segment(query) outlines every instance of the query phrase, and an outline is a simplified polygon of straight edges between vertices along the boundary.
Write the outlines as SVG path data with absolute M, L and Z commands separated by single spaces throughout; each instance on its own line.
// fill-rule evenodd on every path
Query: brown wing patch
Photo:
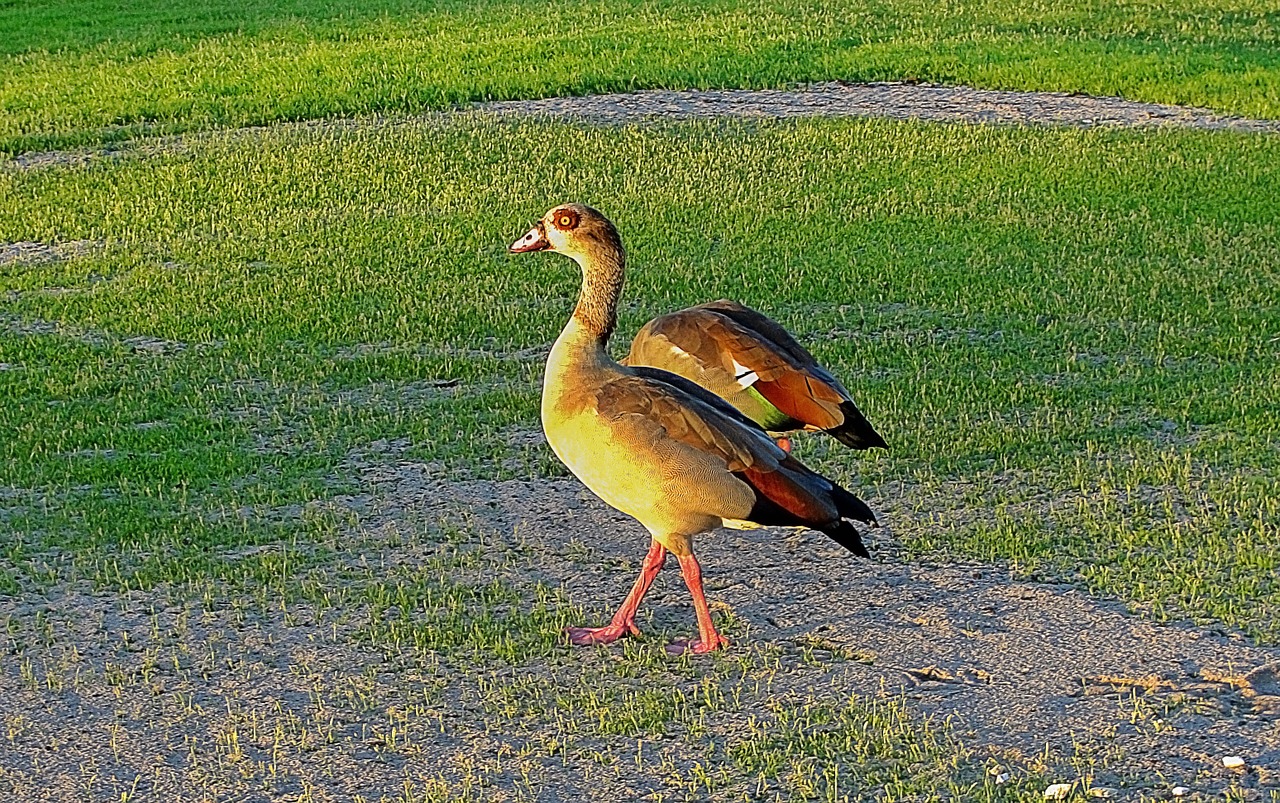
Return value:
M 724 460 L 729 471 L 741 471 L 754 465 L 776 463 L 779 458 L 770 453 L 777 448 L 762 431 L 748 429 L 743 425 L 720 414 L 715 409 L 648 378 L 635 376 L 626 376 L 607 382 L 596 396 L 598 413 L 608 419 L 617 419 L 627 416 L 634 416 L 651 429 L 654 437 L 667 437 Z
M 705 370 L 714 370 L 736 381 L 735 363 L 756 373 L 763 379 L 771 379 L 783 373 L 803 370 L 803 366 L 789 355 L 776 349 L 768 340 L 717 311 L 704 307 L 695 307 L 653 319 L 644 327 L 633 342 L 632 357 L 642 356 L 657 361 L 669 360 L 669 347 L 675 346 L 697 360 Z
M 817 362 L 810 352 L 791 335 L 785 328 L 769 317 L 737 302 L 726 299 L 721 299 L 692 308 L 712 311 L 732 321 L 739 326 L 764 338 L 796 365 L 802 367 L 816 366 Z
M 719 316 L 696 308 L 691 308 L 655 318 L 643 327 L 633 341 L 628 361 L 634 364 L 644 364 L 659 367 L 676 358 L 669 352 L 673 346 L 686 353 L 705 370 L 718 370 L 732 376 L 732 362 L 729 355 L 711 330 L 717 323 Z
M 688 377 L 728 399 L 742 391 L 737 377 L 746 370 L 757 375 L 753 388 L 784 415 L 811 428 L 829 430 L 847 423 L 841 406 L 852 402 L 846 390 L 781 326 L 762 314 L 733 301 L 719 300 L 656 318 L 648 323 L 635 338 L 626 362 L 632 365 L 649 365 L 664 368 Z M 673 345 L 689 356 L 673 354 Z
M 796 344 L 804 359 L 800 359 L 788 349 L 780 348 L 763 334 L 744 327 L 734 319 L 713 313 L 715 321 L 705 328 L 726 357 L 757 374 L 756 390 L 784 414 L 811 427 L 826 429 L 840 425 L 844 419 L 839 406 L 848 398 L 841 387 L 832 384 L 814 371 L 819 368 L 809 354 Z M 780 327 L 770 321 L 772 328 L 781 331 Z M 764 316 L 755 313 L 756 317 L 767 320 Z M 732 361 L 727 368 L 732 370 Z

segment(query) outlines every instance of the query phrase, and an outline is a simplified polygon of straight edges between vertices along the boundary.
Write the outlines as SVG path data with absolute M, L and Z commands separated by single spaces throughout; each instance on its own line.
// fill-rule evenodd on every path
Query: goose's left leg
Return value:
M 689 552 L 678 556 L 682 574 L 692 596 L 699 629 L 699 636 L 698 640 L 677 642 L 667 646 L 667 651 L 678 655 L 688 650 L 698 655 L 729 646 L 729 641 L 717 632 L 713 623 L 703 589 L 701 568 L 693 553 Z

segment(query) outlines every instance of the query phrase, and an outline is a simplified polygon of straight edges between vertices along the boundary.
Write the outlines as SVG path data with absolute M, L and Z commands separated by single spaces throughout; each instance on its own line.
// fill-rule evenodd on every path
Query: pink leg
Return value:
M 682 575 L 692 596 L 699 629 L 699 639 L 689 642 L 678 642 L 667 647 L 668 651 L 679 654 L 687 650 L 699 654 L 713 651 L 720 648 L 729 646 L 729 641 L 719 634 L 714 627 L 702 585 L 701 568 L 693 554 L 690 553 L 679 558 Z
M 610 625 L 599 628 L 589 628 L 575 627 L 567 628 L 566 632 L 574 645 L 608 644 L 626 635 L 639 635 L 639 630 L 635 622 L 635 615 L 641 601 L 664 564 L 666 553 L 665 546 L 654 540 L 643 562 L 640 573 L 627 597 L 612 619 Z

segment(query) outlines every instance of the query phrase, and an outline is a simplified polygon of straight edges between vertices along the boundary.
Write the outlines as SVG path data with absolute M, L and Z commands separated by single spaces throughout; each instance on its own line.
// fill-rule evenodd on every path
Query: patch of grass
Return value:
M 362 635 L 391 654 L 400 655 L 407 653 L 421 661 L 428 656 L 460 653 L 478 660 L 496 659 L 518 664 L 526 662 L 532 657 L 546 654 L 561 643 L 563 630 L 569 625 L 571 607 L 545 586 L 539 586 L 532 605 L 522 594 L 496 580 L 481 584 L 460 583 L 451 576 L 456 567 L 429 564 L 399 571 L 366 587 L 370 619 Z
M 577 292 L 576 268 L 558 257 L 507 257 L 504 246 L 556 200 L 594 201 L 619 223 L 633 260 L 621 336 L 655 313 L 716 297 L 733 296 L 778 316 L 842 376 L 893 447 L 889 454 L 854 456 L 813 438 L 802 444 L 806 461 L 867 492 L 915 554 L 947 552 L 1012 563 L 1028 574 L 1067 576 L 1165 615 L 1205 617 L 1275 641 L 1277 460 L 1274 364 L 1280 339 L 1277 138 L 1185 132 L 1036 131 L 884 122 L 702 123 L 622 129 L 464 118 L 347 129 L 288 128 L 196 138 L 178 152 L 0 174 L 0 241 L 100 241 L 105 247 L 68 262 L 0 266 L 6 331 L 0 338 L 0 406 L 6 519 L 18 536 L 6 562 L 9 584 L 66 576 L 49 554 L 76 554 L 70 575 L 130 585 L 96 555 L 123 555 L 139 566 L 167 554 L 194 568 L 147 571 L 145 583 L 222 572 L 177 545 L 188 536 L 199 553 L 308 538 L 305 512 L 360 487 L 364 468 L 407 457 L 440 473 L 506 476 L 563 472 L 536 436 L 540 362 Z
M 875 81 L 909 79 L 1000 88 L 1066 91 L 1202 106 L 1250 116 L 1280 117 L 1280 62 L 1275 11 L 1263 0 L 1030 4 L 1000 0 L 942 5 L 916 0 L 895 0 L 850 7 L 814 0 L 702 0 L 559 4 L 528 0 L 420 4 L 404 0 L 338 4 L 299 0 L 284 4 L 209 2 L 182 14 L 152 1 L 123 8 L 93 0 L 38 5 L 10 4 L 0 9 L 0 28 L 8 32 L 0 51 L 0 151 L 9 153 L 123 139 L 147 132 L 173 132 L 335 116 L 414 113 L 471 101 L 667 87 L 773 87 L 818 80 Z
M 946 725 L 916 718 L 901 699 L 835 700 L 774 689 L 770 680 L 781 668 L 776 658 L 750 653 L 720 660 L 687 678 L 668 667 L 641 671 L 633 678 L 625 660 L 618 668 L 554 669 L 554 683 L 543 677 L 481 684 L 487 713 L 522 731 L 538 732 L 541 739 L 569 744 L 632 741 L 635 764 L 651 764 L 666 739 L 685 744 L 683 766 L 671 766 L 666 781 L 687 797 L 742 794 L 785 800 L 934 799 L 941 793 L 958 799 L 992 801 L 1026 799 L 1039 779 L 1032 774 L 1004 787 L 993 784 L 982 762 Z M 625 751 L 620 745 L 610 749 L 615 755 Z
M 875 700 L 837 705 L 826 703 L 774 706 L 769 716 L 750 718 L 739 739 L 732 739 L 726 749 L 730 761 L 742 771 L 757 778 L 761 787 L 772 781 L 801 799 L 858 799 L 867 794 L 879 794 L 888 799 L 933 795 L 942 789 L 958 800 L 1022 800 L 1032 784 L 1016 784 L 1006 788 L 996 787 L 945 725 L 918 721 L 895 701 Z

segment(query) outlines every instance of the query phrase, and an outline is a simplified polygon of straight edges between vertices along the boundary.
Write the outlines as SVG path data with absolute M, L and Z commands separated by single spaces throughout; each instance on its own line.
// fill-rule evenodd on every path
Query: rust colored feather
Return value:
M 887 445 L 854 404 L 847 390 L 785 329 L 767 316 L 733 301 L 723 299 L 654 318 L 637 335 L 624 362 L 631 366 L 648 365 L 676 372 L 726 399 L 763 424 L 784 431 L 795 428 L 826 431 L 851 448 L 863 449 Z
M 860 499 L 839 485 L 809 469 L 789 456 L 774 470 L 758 467 L 750 467 L 736 474 L 750 486 L 756 495 L 756 501 L 748 520 L 765 525 L 802 526 L 822 532 L 856 555 L 870 557 L 861 536 L 850 520 L 878 526 L 874 512 Z
M 761 380 L 754 386 L 767 400 L 785 414 L 809 426 L 824 430 L 835 428 L 845 422 L 840 406 L 847 400 L 826 384 L 804 373 L 792 372 L 781 374 L 772 381 Z
M 804 475 L 782 469 L 771 472 L 748 466 L 741 474 L 757 493 L 769 502 L 794 517 L 795 521 L 758 521 L 762 524 L 803 525 L 818 529 L 840 518 L 835 504 L 824 491 L 828 489 L 807 487 L 801 482 Z M 788 459 L 787 463 L 795 463 L 793 459 Z

